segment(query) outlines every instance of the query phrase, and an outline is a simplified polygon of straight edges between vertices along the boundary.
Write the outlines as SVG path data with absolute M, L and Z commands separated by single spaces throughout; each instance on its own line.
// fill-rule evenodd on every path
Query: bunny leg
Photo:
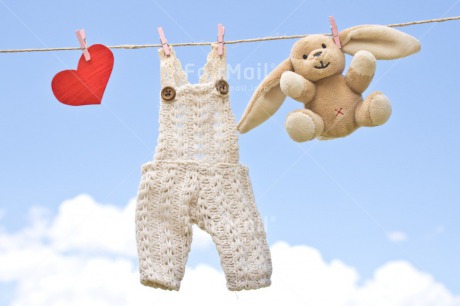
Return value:
M 380 92 L 374 92 L 368 96 L 365 100 L 360 102 L 357 106 L 355 113 L 355 117 L 356 121 L 359 126 L 378 126 L 384 124 L 388 120 L 391 115 L 392 111 L 391 105 L 389 99 Z
M 313 139 L 319 136 L 323 133 L 324 129 L 324 123 L 322 118 L 318 115 L 310 110 L 306 109 L 300 109 L 302 110 L 291 111 L 287 116 L 285 124 L 285 128 L 287 132 L 292 139 L 297 142 L 305 142 Z
M 345 77 L 347 85 L 354 91 L 360 94 L 364 92 L 372 81 L 376 68 L 376 60 L 375 56 L 371 53 L 367 51 L 361 50 L 356 53 L 353 58 L 351 62 L 350 67 Z

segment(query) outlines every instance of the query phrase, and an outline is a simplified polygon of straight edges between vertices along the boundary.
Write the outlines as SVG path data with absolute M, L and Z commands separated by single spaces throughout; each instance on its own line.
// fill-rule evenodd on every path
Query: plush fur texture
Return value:
M 362 94 L 372 81 L 376 67 L 376 59 L 397 59 L 420 51 L 420 44 L 414 37 L 389 27 L 377 25 L 354 26 L 339 33 L 342 49 L 337 47 L 331 37 L 323 35 L 311 35 L 301 39 L 294 44 L 289 58 L 276 67 L 262 82 L 256 90 L 238 125 L 238 131 L 245 133 L 264 122 L 278 110 L 287 96 L 304 104 L 304 109 L 289 113 L 286 120 L 285 127 L 293 141 L 302 142 L 314 139 L 330 139 L 347 136 L 361 126 L 376 126 L 384 124 L 391 116 L 391 105 L 387 97 L 376 91 L 363 100 Z M 345 67 L 345 53 L 354 55 L 346 75 L 342 74 Z

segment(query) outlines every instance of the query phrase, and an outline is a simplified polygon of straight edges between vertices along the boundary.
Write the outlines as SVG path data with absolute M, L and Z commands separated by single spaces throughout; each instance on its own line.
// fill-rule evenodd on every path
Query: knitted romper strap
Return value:
M 160 48 L 160 67 L 162 88 L 173 87 L 175 91 L 175 98 L 171 101 L 162 101 L 160 109 L 160 128 L 157 148 L 156 149 L 155 160 L 196 161 L 210 163 L 239 163 L 239 153 L 237 133 L 235 121 L 230 105 L 229 94 L 222 94 L 216 88 L 216 81 L 224 79 L 226 75 L 226 69 L 225 54 L 219 57 L 216 45 L 213 45 L 198 84 L 190 84 L 173 48 L 169 57 Z
M 213 44 L 199 84 L 190 84 L 173 49 L 169 58 L 160 50 L 162 88 L 168 86 L 175 89 L 175 98 L 169 101 L 161 100 L 158 143 L 153 161 L 143 165 L 137 200 L 136 217 L 136 232 L 141 283 L 148 286 L 171 290 L 179 290 L 192 240 L 192 224 L 196 224 L 210 234 L 217 248 L 229 290 L 255 289 L 270 286 L 271 259 L 262 222 L 255 204 L 247 167 L 239 164 L 237 131 L 233 114 L 230 109 L 229 94 L 218 90 L 214 84 L 225 77 L 225 52 L 221 58 L 217 52 L 217 46 Z

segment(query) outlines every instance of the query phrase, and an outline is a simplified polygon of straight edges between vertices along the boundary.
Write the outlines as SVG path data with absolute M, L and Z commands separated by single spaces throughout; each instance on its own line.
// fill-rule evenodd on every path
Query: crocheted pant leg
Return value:
M 189 175 L 183 168 L 163 166 L 159 167 L 154 166 L 143 173 L 139 188 L 136 212 L 136 234 L 139 259 L 140 280 L 143 285 L 170 290 L 179 290 L 184 273 L 192 238 L 192 230 L 190 221 L 188 204 L 197 187 L 193 182 L 197 175 Z
M 246 168 L 239 165 L 226 169 L 209 170 L 209 175 L 202 184 L 202 188 L 197 205 L 201 219 L 198 225 L 208 232 L 216 245 L 226 277 L 228 289 L 234 291 L 246 289 L 256 289 L 269 286 L 272 269 L 270 253 L 266 240 L 265 232 L 260 217 L 256 208 Z

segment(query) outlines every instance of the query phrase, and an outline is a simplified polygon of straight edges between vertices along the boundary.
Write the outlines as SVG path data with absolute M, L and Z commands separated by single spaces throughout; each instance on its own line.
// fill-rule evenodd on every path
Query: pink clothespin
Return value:
M 86 35 L 84 29 L 82 29 L 76 31 L 76 35 L 78 39 L 80 46 L 83 51 L 84 56 L 87 62 L 91 60 L 90 52 L 89 54 L 86 38 Z
M 222 24 L 218 24 L 218 52 L 219 56 L 222 56 L 223 52 L 224 36 L 225 32 L 225 28 Z
M 341 44 L 340 42 L 338 30 L 335 20 L 333 16 L 329 16 L 329 19 L 331 27 L 332 34 L 334 41 L 338 48 L 341 48 Z
M 158 27 L 158 31 L 160 38 L 161 43 L 164 51 L 165 55 L 169 56 L 170 54 L 170 49 L 166 39 L 165 36 L 164 32 L 162 27 Z

